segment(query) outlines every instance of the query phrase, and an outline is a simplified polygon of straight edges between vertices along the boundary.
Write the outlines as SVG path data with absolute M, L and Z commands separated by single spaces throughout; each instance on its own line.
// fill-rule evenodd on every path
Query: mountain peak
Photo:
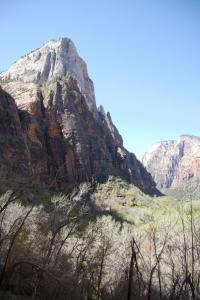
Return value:
M 94 93 L 93 84 L 88 75 L 86 64 L 78 54 L 75 46 L 71 40 L 67 38 L 56 40 L 51 40 L 40 48 L 22 57 L 5 72 L 0 74 L 2 87 L 5 92 L 0 95 L 0 108 L 2 119 L 10 123 L 13 117 L 18 124 L 19 148 L 13 147 L 13 143 L 9 142 L 9 137 L 13 135 L 16 141 L 16 135 L 11 125 L 8 129 L 8 139 L 3 132 L 3 137 L 5 153 L 0 156 L 0 174 L 8 162 L 10 171 L 10 166 L 15 170 L 15 161 L 21 163 L 22 169 L 19 177 L 31 178 L 34 182 L 48 186 L 52 186 L 56 189 L 69 189 L 84 181 L 106 181 L 110 175 L 118 176 L 134 184 L 146 193 L 153 195 L 160 195 L 150 174 L 146 172 L 143 166 L 136 158 L 134 154 L 128 152 L 123 146 L 122 138 L 112 121 L 110 114 L 105 112 L 102 106 L 97 110 Z M 14 106 L 12 112 L 10 108 L 12 102 Z M 26 160 L 20 159 L 22 153 Z
M 182 134 L 179 138 L 180 141 L 188 140 L 189 141 L 200 141 L 200 137 L 194 135 L 186 134 Z
M 87 66 L 83 59 L 79 56 L 75 46 L 73 42 L 68 38 L 65 37 L 58 40 L 51 40 L 45 44 L 41 47 L 22 57 L 15 62 L 9 69 L 4 72 L 0 74 L 1 81 L 6 83 L 12 81 L 20 81 L 26 83 L 28 82 L 41 83 L 55 79 L 67 77 L 72 77 L 77 80 L 78 85 L 81 91 L 85 96 L 90 107 L 94 110 L 96 106 L 95 101 L 94 89 L 93 84 L 91 80 L 88 75 Z
M 75 46 L 71 40 L 67 38 L 62 38 L 58 40 L 51 40 L 45 44 L 41 47 L 23 56 L 14 63 L 9 69 L 4 72 L 0 74 L 3 79 L 8 80 L 18 80 L 22 79 L 24 82 L 28 82 L 51 79 L 52 77 L 70 74 L 70 72 L 74 72 L 74 76 L 76 73 L 73 66 L 80 62 L 82 68 L 86 68 L 86 65 L 80 57 L 79 57 Z M 68 64 L 68 69 L 66 65 L 66 64 Z

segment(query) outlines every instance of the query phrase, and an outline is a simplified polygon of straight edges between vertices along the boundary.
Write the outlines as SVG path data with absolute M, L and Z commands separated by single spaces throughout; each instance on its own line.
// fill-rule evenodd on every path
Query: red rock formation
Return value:
M 134 155 L 128 152 L 123 146 L 123 141 L 112 121 L 110 114 L 105 114 L 103 108 L 97 109 L 94 96 L 92 83 L 87 74 L 86 65 L 77 55 L 73 47 L 69 47 L 68 43 L 62 40 L 58 42 L 53 42 L 36 51 L 41 53 L 38 57 L 34 51 L 28 60 L 29 69 L 27 74 L 26 57 L 20 60 L 8 70 L 11 81 L 6 78 L 7 71 L 3 75 L 3 88 L 12 95 L 18 107 L 18 112 L 12 98 L 3 91 L 0 100 L 0 106 L 3 98 L 7 97 L 14 107 L 15 117 L 20 135 L 23 141 L 21 150 L 27 158 L 26 163 L 26 172 L 20 171 L 24 177 L 28 169 L 29 175 L 37 183 L 54 188 L 61 189 L 69 188 L 83 181 L 105 181 L 109 175 L 120 176 L 134 183 L 145 192 L 152 194 L 159 194 L 151 177 Z M 61 60 L 56 62 L 50 58 L 49 53 L 55 53 Z M 34 77 L 34 72 L 43 74 L 42 79 Z M 74 58 L 78 60 L 80 64 L 73 65 Z M 16 69 L 20 76 L 20 81 L 16 74 Z M 60 70 L 64 70 L 64 74 L 60 75 Z M 7 107 L 2 114 L 7 114 Z
M 158 188 L 180 188 L 190 183 L 196 182 L 200 182 L 200 138 L 195 136 L 187 135 L 183 135 L 176 141 L 167 141 L 158 143 L 152 146 L 149 151 L 146 152 L 143 158 L 143 162 L 147 169 L 152 175 L 153 178 L 157 184 Z

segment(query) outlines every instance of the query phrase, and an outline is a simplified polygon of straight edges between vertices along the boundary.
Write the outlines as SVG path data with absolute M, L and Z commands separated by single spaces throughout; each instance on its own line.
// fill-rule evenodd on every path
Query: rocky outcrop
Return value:
M 158 143 L 152 146 L 145 154 L 142 160 L 143 163 L 146 168 L 151 174 L 156 183 L 159 189 L 168 188 L 180 188 L 190 182 L 200 182 L 200 138 L 195 136 L 187 135 L 183 135 L 176 141 L 166 141 Z
M 93 84 L 91 80 L 88 75 L 86 63 L 83 60 L 78 54 L 75 46 L 71 40 L 67 38 L 63 38 L 59 40 L 54 40 L 50 41 L 40 48 L 22 57 L 15 63 L 6 71 L 0 74 L 1 79 L 6 82 L 17 81 L 21 81 L 27 83 L 43 83 L 47 81 L 54 80 L 61 78 L 65 76 L 69 77 L 71 76 L 77 80 L 78 85 L 81 92 L 85 97 L 87 103 L 91 110 L 95 110 L 96 106 L 95 101 L 94 89 Z M 25 85 L 26 90 L 28 85 Z M 32 90 L 32 87 L 29 89 Z
M 15 136 L 16 141 L 19 135 L 21 142 L 17 144 L 20 150 L 17 160 L 21 167 L 16 170 L 23 177 L 28 177 L 38 184 L 61 190 L 69 189 L 83 181 L 105 181 L 110 175 L 119 176 L 133 183 L 146 193 L 153 194 L 159 194 L 150 175 L 136 158 L 134 154 L 129 153 L 123 146 L 123 140 L 113 123 L 109 113 L 105 113 L 102 107 L 97 110 L 92 82 L 88 77 L 86 65 L 78 55 L 72 42 L 66 38 L 58 41 L 52 41 L 16 62 L 9 70 L 1 74 L 2 87 L 6 92 L 1 91 L 0 104 L 5 97 L 12 104 L 18 130 Z M 1 162 L 2 166 L 9 159 L 5 156 Z M 6 106 L 3 114 L 8 115 Z M 11 144 L 6 140 L 8 147 L 12 148 Z M 13 97 L 17 106 L 15 106 Z M 11 114 L 9 118 L 13 119 Z

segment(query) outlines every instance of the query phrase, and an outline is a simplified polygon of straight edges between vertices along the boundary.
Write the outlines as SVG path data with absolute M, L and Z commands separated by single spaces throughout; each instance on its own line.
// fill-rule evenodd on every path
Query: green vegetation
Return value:
M 191 202 L 190 195 L 185 195 L 184 199 L 180 199 L 181 191 L 176 195 L 173 191 L 167 195 L 153 198 L 143 193 L 135 186 L 124 181 L 119 178 L 117 179 L 111 177 L 106 183 L 97 185 L 96 191 L 94 194 L 93 198 L 96 204 L 103 210 L 113 212 L 125 221 L 127 221 L 138 227 L 147 227 L 150 225 L 159 226 L 163 226 L 171 224 L 180 224 L 180 216 L 184 216 L 186 221 L 190 210 Z M 196 199 L 192 199 L 193 211 L 193 217 L 198 219 L 200 216 L 200 201 Z
M 134 205 L 130 202 L 126 202 L 123 200 L 119 201 L 112 208 L 122 215 L 123 215 L 124 219 L 133 222 L 137 226 L 153 224 L 156 225 L 162 225 L 172 223 L 178 221 L 178 220 L 182 211 L 186 217 L 190 208 L 190 201 L 188 200 L 181 201 L 171 197 L 167 196 L 155 198 L 148 202 L 145 200 L 135 200 Z M 193 205 L 194 217 L 200 217 L 200 200 L 193 200 Z

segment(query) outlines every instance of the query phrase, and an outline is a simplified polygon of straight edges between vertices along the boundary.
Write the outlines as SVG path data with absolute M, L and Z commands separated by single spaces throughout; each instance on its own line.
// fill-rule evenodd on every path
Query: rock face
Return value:
M 75 46 L 71 40 L 67 38 L 63 38 L 56 41 L 54 40 L 47 43 L 42 47 L 21 58 L 15 63 L 6 71 L 0 74 L 1 77 L 6 81 L 20 81 L 28 83 L 29 82 L 44 82 L 53 79 L 59 78 L 65 76 L 71 76 L 76 79 L 80 90 L 83 95 L 84 95 L 88 105 L 91 109 L 95 109 L 95 100 L 94 89 L 93 84 L 88 75 L 86 63 L 83 60 L 78 54 Z
M 121 176 L 138 186 L 143 191 L 150 194 L 159 194 L 154 182 L 151 176 L 133 154 L 129 153 L 123 146 L 122 138 L 113 123 L 109 113 L 105 114 L 104 109 L 96 107 L 93 84 L 88 75 L 86 64 L 78 55 L 75 47 L 69 39 L 65 38 L 58 41 L 51 41 L 39 49 L 20 59 L 5 72 L 0 74 L 2 87 L 0 95 L 0 112 L 3 117 L 0 121 L 0 130 L 2 145 L 2 149 L 7 149 L 0 159 L 0 176 L 5 169 L 12 173 L 12 168 L 7 168 L 7 164 L 13 165 L 20 164 L 14 171 L 22 177 L 27 177 L 39 184 L 57 189 L 68 189 L 83 181 L 105 181 L 109 175 Z M 13 149 L 13 137 L 17 144 Z
M 181 135 L 177 141 L 166 141 L 158 143 L 152 146 L 145 154 L 142 160 L 143 163 L 146 168 L 151 174 L 157 185 L 158 189 L 169 188 L 180 188 L 190 182 L 200 182 L 200 137 L 193 136 L 189 135 Z
M 3 176 L 9 177 L 17 171 L 19 174 L 22 173 L 26 176 L 29 175 L 29 164 L 28 151 L 26 150 L 26 146 L 24 137 L 19 116 L 18 110 L 14 101 L 9 94 L 5 93 L 1 88 L 0 91 L 0 178 L 5 177 Z

